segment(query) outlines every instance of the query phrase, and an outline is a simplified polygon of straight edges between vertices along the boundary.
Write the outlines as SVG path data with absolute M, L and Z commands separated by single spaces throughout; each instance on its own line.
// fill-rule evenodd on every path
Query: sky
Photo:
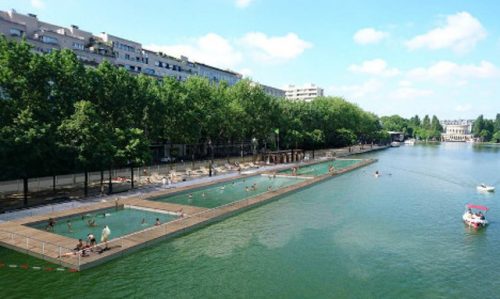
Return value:
M 444 119 L 472 119 L 481 114 L 492 119 L 500 109 L 500 2 L 493 0 L 422 0 L 418 1 L 358 0 L 340 1 L 328 0 L 144 0 L 140 1 L 112 0 L 0 0 L 0 10 L 16 9 L 20 13 L 35 13 L 41 21 L 68 27 L 72 24 L 95 34 L 105 32 L 142 43 L 144 48 L 161 51 L 176 56 L 184 55 L 193 60 L 236 71 L 262 84 L 283 88 L 290 84 L 298 86 L 313 83 L 323 88 L 328 96 L 340 96 L 379 116 L 397 114 L 406 117 L 429 114 Z

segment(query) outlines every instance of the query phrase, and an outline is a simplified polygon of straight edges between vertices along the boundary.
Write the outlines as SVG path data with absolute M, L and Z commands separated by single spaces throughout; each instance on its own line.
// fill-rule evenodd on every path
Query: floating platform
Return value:
M 196 189 L 226 181 L 234 180 L 234 177 L 212 182 L 150 193 L 135 197 L 121 199 L 117 202 L 103 202 L 92 205 L 4 222 L 0 224 L 0 245 L 71 269 L 80 271 L 96 266 L 134 251 L 151 245 L 152 243 L 174 237 L 231 216 L 242 211 L 264 204 L 285 194 L 290 193 L 375 162 L 377 159 L 363 159 L 359 162 L 336 172 L 314 177 L 311 177 L 292 185 L 263 193 L 259 195 L 210 209 L 186 205 L 148 200 L 155 197 L 169 195 L 188 190 Z M 110 240 L 107 245 L 109 249 L 102 251 L 104 245 L 100 244 L 85 256 L 72 253 L 79 240 L 28 226 L 30 224 L 41 222 L 47 222 L 49 218 L 58 219 L 94 212 L 105 209 L 115 208 L 117 204 L 134 208 L 180 215 L 178 219 L 119 237 Z M 269 171 L 258 171 L 252 175 L 269 175 Z M 328 162 L 328 160 L 302 164 L 302 166 Z M 292 168 L 292 164 L 276 171 Z

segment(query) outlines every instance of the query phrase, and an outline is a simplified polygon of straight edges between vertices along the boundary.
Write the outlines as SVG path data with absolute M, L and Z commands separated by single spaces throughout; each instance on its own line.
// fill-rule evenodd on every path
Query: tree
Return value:
M 113 155 L 109 145 L 109 132 L 107 132 L 99 115 L 96 111 L 94 104 L 88 101 L 80 101 L 75 104 L 75 111 L 71 117 L 63 121 L 59 128 L 59 133 L 61 137 L 60 147 L 66 147 L 76 155 L 79 166 L 84 170 L 84 195 L 88 197 L 88 171 L 94 167 L 99 167 L 103 156 Z
M 313 146 L 313 160 L 315 157 L 315 151 L 316 145 L 318 145 L 324 142 L 325 137 L 323 131 L 322 131 L 318 129 L 314 129 L 312 132 L 308 132 L 307 135 L 312 142 Z

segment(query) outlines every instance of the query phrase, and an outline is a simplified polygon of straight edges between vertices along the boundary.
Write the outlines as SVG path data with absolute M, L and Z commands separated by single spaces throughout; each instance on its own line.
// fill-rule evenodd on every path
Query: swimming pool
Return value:
M 154 225 L 157 217 L 161 223 L 172 221 L 179 216 L 160 212 L 155 212 L 147 210 L 130 207 L 125 207 L 118 210 L 114 208 L 99 210 L 88 213 L 56 219 L 56 223 L 52 232 L 56 234 L 76 239 L 81 239 L 86 240 L 88 234 L 92 233 L 98 240 L 104 227 L 107 224 L 111 231 L 110 239 L 116 238 L 145 229 Z M 32 223 L 27 225 L 34 228 L 45 230 L 47 226 L 47 222 Z M 94 222 L 95 224 L 89 226 L 89 222 Z
M 190 190 L 172 195 L 150 199 L 156 201 L 167 202 L 201 207 L 212 208 L 256 196 L 272 190 L 276 190 L 282 188 L 304 181 L 303 178 L 274 177 L 265 175 L 258 175 L 250 177 L 237 179 L 233 181 L 225 182 L 194 190 Z
M 347 168 L 358 163 L 362 162 L 362 160 L 356 159 L 337 159 L 337 160 L 305 166 L 298 167 L 297 173 L 298 175 L 313 176 L 319 176 L 324 175 L 329 173 L 329 168 L 332 164 L 335 170 L 339 170 Z M 290 169 L 279 172 L 285 174 L 291 174 L 293 170 Z

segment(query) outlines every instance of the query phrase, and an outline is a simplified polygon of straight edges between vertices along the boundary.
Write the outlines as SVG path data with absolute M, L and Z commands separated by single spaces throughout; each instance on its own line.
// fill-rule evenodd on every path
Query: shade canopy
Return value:
M 488 210 L 488 207 L 480 205 L 471 204 L 467 204 L 466 207 L 470 209 L 474 209 L 486 211 Z

